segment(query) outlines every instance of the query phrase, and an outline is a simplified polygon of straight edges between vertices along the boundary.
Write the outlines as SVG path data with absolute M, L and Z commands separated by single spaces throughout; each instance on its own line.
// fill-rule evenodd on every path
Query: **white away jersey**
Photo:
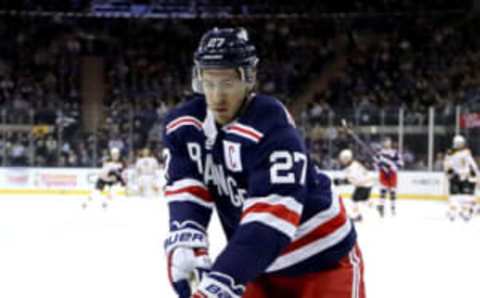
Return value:
M 356 187 L 372 187 L 373 185 L 373 178 L 370 174 L 368 170 L 359 162 L 355 160 L 354 160 L 344 169 L 344 173 L 346 178 L 350 183 Z
M 159 164 L 156 158 L 152 157 L 143 157 L 139 159 L 138 159 L 135 165 L 135 169 L 138 176 L 152 176 L 156 174 L 156 172 L 159 168 Z
M 121 161 L 114 161 L 110 159 L 108 159 L 103 163 L 102 168 L 100 171 L 99 176 L 102 180 L 107 181 L 113 181 L 117 179 L 110 174 L 113 172 L 119 172 L 119 173 L 123 170 L 124 166 L 123 162 Z
M 474 172 L 478 177 L 478 167 L 472 155 L 470 150 L 467 148 L 458 150 L 454 150 L 451 154 L 446 154 L 444 166 L 445 166 L 445 171 L 452 170 L 459 176 L 461 180 L 465 180 L 471 178 L 471 172 Z

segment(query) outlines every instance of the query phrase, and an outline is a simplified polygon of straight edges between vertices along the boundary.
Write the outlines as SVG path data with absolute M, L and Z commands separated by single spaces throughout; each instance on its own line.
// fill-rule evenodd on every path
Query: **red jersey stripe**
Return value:
M 258 141 L 260 140 L 262 136 L 256 132 L 255 131 L 244 128 L 237 126 L 233 125 L 229 127 L 228 126 L 227 130 L 235 131 L 239 133 L 244 134 Z
M 300 219 L 300 215 L 293 211 L 282 205 L 272 205 L 265 203 L 257 203 L 244 211 L 241 217 L 242 219 L 252 213 L 269 213 L 281 219 L 286 221 L 295 226 L 298 226 Z
M 171 131 L 183 125 L 192 125 L 199 129 L 202 129 L 202 123 L 196 119 L 191 117 L 182 117 L 180 118 L 175 120 L 169 123 L 166 128 L 168 130 L 166 131 Z
M 343 225 L 348 220 L 346 212 L 342 202 L 340 202 L 341 206 L 340 207 L 341 209 L 338 215 L 318 227 L 306 235 L 299 239 L 294 241 L 288 245 L 286 249 L 283 251 L 281 255 L 284 255 L 289 253 L 313 242 L 330 234 Z
M 165 196 L 168 197 L 168 196 L 183 193 L 189 193 L 209 203 L 213 202 L 213 199 L 210 194 L 208 190 L 202 187 L 196 186 L 190 186 L 188 187 L 180 188 L 175 190 L 167 191 L 165 192 Z

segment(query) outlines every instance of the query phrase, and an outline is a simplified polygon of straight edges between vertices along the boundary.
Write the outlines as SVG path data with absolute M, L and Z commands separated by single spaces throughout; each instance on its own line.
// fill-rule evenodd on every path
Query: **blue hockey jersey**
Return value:
M 397 150 L 393 149 L 389 149 L 383 148 L 378 153 L 375 159 L 375 165 L 378 170 L 386 175 L 393 173 L 397 173 L 400 168 L 403 167 L 403 162 L 402 158 L 400 154 Z
M 166 119 L 164 138 L 167 150 L 167 185 L 165 194 L 169 204 L 170 226 L 172 231 L 187 226 L 207 230 L 213 207 L 215 207 L 229 243 L 214 262 L 212 270 L 228 276 L 234 280 L 236 284 L 243 285 L 262 274 L 296 275 L 322 270 L 333 266 L 352 249 L 356 241 L 356 233 L 339 197 L 335 193 L 330 179 L 311 162 L 307 154 L 305 145 L 285 107 L 276 98 L 255 95 L 250 100 L 240 116 L 229 124 L 220 127 L 207 109 L 204 97 L 199 96 L 171 111 Z

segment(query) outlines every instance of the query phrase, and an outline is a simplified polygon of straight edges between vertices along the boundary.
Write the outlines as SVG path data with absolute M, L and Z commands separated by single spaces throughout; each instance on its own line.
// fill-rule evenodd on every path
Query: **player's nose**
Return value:
M 212 92 L 211 97 L 212 95 L 212 102 L 216 105 L 222 104 L 225 100 L 225 97 L 223 92 L 218 88 L 217 88 Z

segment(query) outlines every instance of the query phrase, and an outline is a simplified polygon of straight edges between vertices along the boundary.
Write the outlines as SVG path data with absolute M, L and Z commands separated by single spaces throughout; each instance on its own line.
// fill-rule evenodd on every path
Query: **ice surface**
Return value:
M 11 298 L 77 298 L 133 298 L 175 298 L 168 285 L 162 243 L 167 231 L 167 215 L 163 199 L 118 198 L 104 211 L 98 202 L 85 210 L 80 207 L 85 198 L 68 196 L 15 196 L 0 196 L 0 297 Z M 366 264 L 367 297 L 376 298 L 436 297 L 479 298 L 480 294 L 478 283 L 478 274 L 480 267 L 480 216 L 469 223 L 459 221 L 451 223 L 445 219 L 445 202 L 399 201 L 398 216 L 379 219 L 373 210 L 367 210 L 370 216 L 357 227 Z M 210 234 L 213 255 L 217 255 L 225 243 L 218 225 L 214 220 Z

